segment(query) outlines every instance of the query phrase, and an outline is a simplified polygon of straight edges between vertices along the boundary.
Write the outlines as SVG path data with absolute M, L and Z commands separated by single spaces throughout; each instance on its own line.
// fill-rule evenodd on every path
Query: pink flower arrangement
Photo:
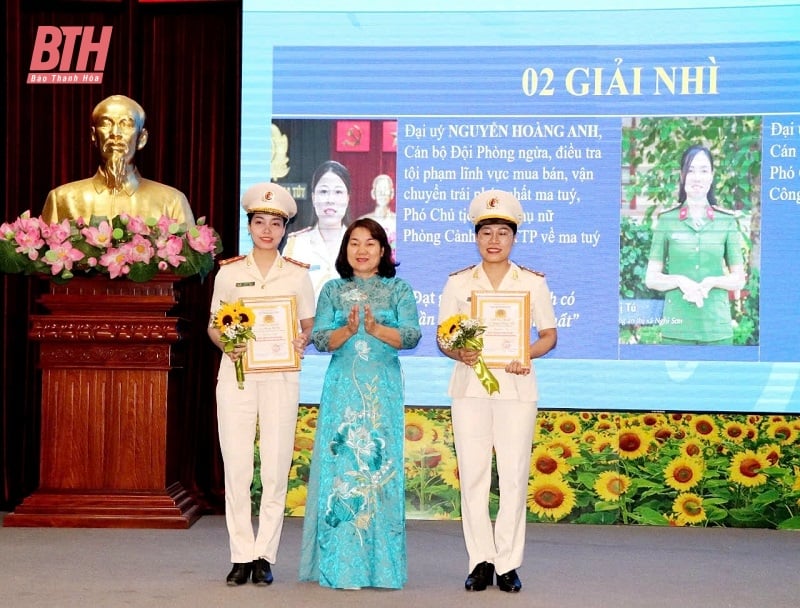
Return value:
M 195 225 L 185 225 L 165 216 L 158 218 L 141 218 L 122 214 L 111 219 L 94 217 L 89 223 L 80 218 L 49 224 L 38 218 L 32 218 L 27 211 L 13 222 L 0 224 L 0 272 L 33 274 L 44 273 L 61 282 L 71 279 L 76 272 L 87 274 L 106 274 L 112 279 L 121 277 L 140 282 L 150 280 L 157 272 L 172 272 L 180 276 L 200 275 L 202 279 L 213 269 L 214 257 L 222 251 L 220 236 L 200 218 Z

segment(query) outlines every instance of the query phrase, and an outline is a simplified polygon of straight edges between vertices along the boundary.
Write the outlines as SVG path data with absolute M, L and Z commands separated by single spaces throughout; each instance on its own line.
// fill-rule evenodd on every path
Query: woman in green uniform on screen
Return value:
M 659 214 L 653 230 L 653 238 L 645 280 L 648 288 L 666 293 L 662 325 L 663 344 L 712 344 L 719 345 L 732 344 L 733 332 L 728 292 L 742 289 L 745 283 L 742 243 L 736 218 L 732 212 L 717 206 L 714 191 L 714 163 L 708 148 L 695 144 L 684 152 L 681 163 L 678 205 Z

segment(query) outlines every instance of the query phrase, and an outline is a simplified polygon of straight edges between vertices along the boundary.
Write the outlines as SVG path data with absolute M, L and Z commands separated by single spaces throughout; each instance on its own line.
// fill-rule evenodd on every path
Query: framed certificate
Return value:
M 298 336 L 298 322 L 295 296 L 274 296 L 265 297 L 242 298 L 242 302 L 253 310 L 255 318 L 253 329 L 255 339 L 248 341 L 244 365 L 245 372 L 296 371 L 300 369 L 300 358 L 292 342 Z
M 484 345 L 482 353 L 483 358 L 489 368 L 503 368 L 514 359 L 526 364 L 529 360 L 530 334 L 530 292 L 508 292 L 472 291 L 471 298 L 472 317 L 479 320 L 486 329 L 482 337 Z

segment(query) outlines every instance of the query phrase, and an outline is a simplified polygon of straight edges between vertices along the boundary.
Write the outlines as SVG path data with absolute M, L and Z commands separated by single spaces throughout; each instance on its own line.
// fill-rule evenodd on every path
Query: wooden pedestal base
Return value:
M 65 285 L 50 284 L 50 292 L 38 300 L 51 314 L 31 316 L 29 337 L 40 342 L 39 361 L 42 373 L 41 454 L 39 488 L 3 520 L 3 526 L 187 528 L 199 517 L 197 504 L 179 482 L 180 430 L 185 423 L 178 400 L 183 398 L 181 366 L 176 363 L 174 346 L 181 338 L 178 328 L 179 318 L 165 316 L 177 304 L 176 277 L 166 274 L 144 284 L 98 277 L 74 279 Z
M 37 491 L 23 501 L 14 512 L 6 516 L 3 525 L 10 527 L 63 527 L 187 529 L 200 517 L 199 508 L 179 483 L 175 483 L 163 493 L 82 493 L 74 491 Z

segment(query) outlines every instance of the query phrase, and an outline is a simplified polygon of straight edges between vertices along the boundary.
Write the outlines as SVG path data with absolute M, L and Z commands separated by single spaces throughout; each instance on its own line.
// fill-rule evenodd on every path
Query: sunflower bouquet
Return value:
M 445 350 L 455 350 L 463 348 L 479 351 L 483 349 L 483 340 L 482 335 L 486 329 L 478 320 L 470 318 L 463 314 L 456 314 L 443 321 L 437 328 L 437 341 L 440 347 Z M 473 367 L 481 383 L 490 395 L 499 391 L 499 382 L 486 364 L 482 356 L 479 356 L 478 360 Z
M 249 340 L 255 338 L 253 327 L 255 315 L 251 308 L 244 305 L 241 301 L 231 303 L 221 302 L 220 307 L 212 319 L 212 326 L 221 332 L 220 340 L 223 344 L 223 353 L 231 353 L 237 345 L 245 344 Z M 234 362 L 238 389 L 244 389 L 244 357 L 240 357 Z

